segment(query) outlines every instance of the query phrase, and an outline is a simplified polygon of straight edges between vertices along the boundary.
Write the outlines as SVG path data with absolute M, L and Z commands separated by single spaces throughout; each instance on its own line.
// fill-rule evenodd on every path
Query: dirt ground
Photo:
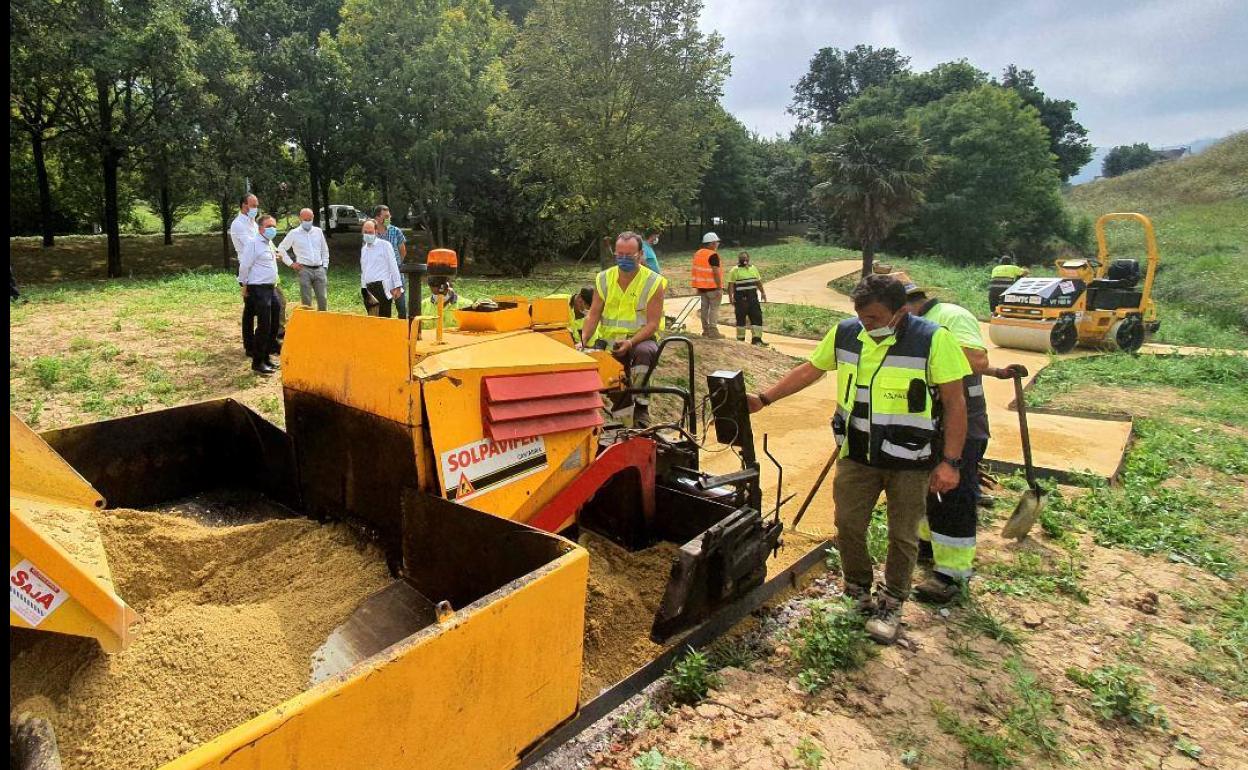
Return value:
M 895 647 L 880 648 L 868 664 L 815 695 L 805 695 L 796 684 L 791 638 L 792 618 L 806 599 L 836 597 L 835 579 L 821 578 L 798 599 L 767 611 L 772 630 L 759 643 L 763 655 L 746 669 L 722 669 L 722 682 L 702 704 L 669 710 L 652 729 L 618 730 L 604 750 L 580 765 L 624 770 L 652 751 L 699 768 L 741 770 L 800 767 L 982 767 L 994 764 L 969 760 L 965 749 L 938 727 L 934 703 L 989 734 L 999 733 L 1006 706 L 1014 697 L 1004 662 L 1015 656 L 1054 697 L 1057 751 L 1025 756 L 1018 767 L 1177 768 L 1248 768 L 1248 702 L 1234 700 L 1219 688 L 1183 673 L 1195 660 L 1198 652 L 1183 639 L 1193 620 L 1185 606 L 1196 597 L 1214 601 L 1227 590 L 1225 582 L 1202 571 L 1084 542 L 1080 546 L 1087 558 L 1088 604 L 1069 599 L 1039 601 L 984 594 L 977 601 L 1023 636 L 1017 649 L 970 632 L 964 624 L 966 609 L 937 610 L 913 601 L 906 606 L 906 640 Z M 1144 671 L 1170 726 L 1142 728 L 1101 722 L 1087 709 L 1088 693 L 1065 676 L 1068 667 L 1091 669 L 1117 657 L 1128 659 Z M 1044 551 L 1055 546 L 1033 539 L 1015 545 L 986 532 L 981 541 L 992 559 L 1007 558 L 1020 551 Z M 1180 740 L 1199 746 L 1199 759 L 1175 752 Z M 824 764 L 811 763 L 812 747 Z

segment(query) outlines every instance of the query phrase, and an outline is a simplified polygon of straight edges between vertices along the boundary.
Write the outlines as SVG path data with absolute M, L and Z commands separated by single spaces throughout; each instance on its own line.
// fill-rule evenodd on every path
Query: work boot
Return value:
M 265 362 L 266 365 L 275 370 L 280 369 L 281 365 L 279 360 L 270 355 L 271 356 L 266 357 Z
M 900 634 L 902 624 L 901 617 L 904 602 L 882 591 L 878 594 L 873 615 L 866 621 L 865 629 L 869 637 L 878 644 L 891 645 L 896 641 Z
M 920 538 L 918 547 L 917 564 L 921 566 L 929 567 L 934 566 L 934 555 L 931 541 Z
M 875 607 L 872 597 L 870 587 L 858 585 L 853 583 L 845 582 L 843 586 L 843 595 L 854 601 L 854 611 L 865 617 L 869 617 L 874 613 Z
M 261 361 L 253 363 L 252 369 L 253 373 L 262 376 L 270 376 L 275 373 L 276 370 L 266 362 Z
M 963 594 L 963 587 L 961 583 L 941 573 L 934 573 L 915 588 L 915 594 L 917 598 L 925 602 L 940 605 L 946 605 L 958 599 Z

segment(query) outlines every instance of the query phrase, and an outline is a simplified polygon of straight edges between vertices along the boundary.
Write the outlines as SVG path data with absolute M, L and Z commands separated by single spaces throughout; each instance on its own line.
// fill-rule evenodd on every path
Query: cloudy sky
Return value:
M 823 46 L 850 48 L 858 43 L 894 47 L 911 58 L 914 69 L 926 69 L 940 62 L 961 58 L 996 75 L 1010 62 L 1036 72 L 1038 84 L 1049 96 L 1076 100 L 1078 118 L 1089 130 L 1093 144 L 1107 146 L 1144 140 L 1158 147 L 1248 129 L 1248 0 L 818 0 L 706 0 L 702 29 L 719 31 L 733 57 L 733 75 L 725 87 L 725 106 L 751 129 L 766 135 L 788 131 L 794 121 L 786 112 L 794 84 L 806 70 L 812 55 Z

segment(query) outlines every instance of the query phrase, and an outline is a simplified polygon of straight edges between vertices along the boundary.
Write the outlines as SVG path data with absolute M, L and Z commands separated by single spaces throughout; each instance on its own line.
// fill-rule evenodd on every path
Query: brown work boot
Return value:
M 957 599 L 962 595 L 963 587 L 958 581 L 940 573 L 934 573 L 915 588 L 915 596 L 922 601 L 939 605 L 949 604 Z
M 845 582 L 843 588 L 843 595 L 854 602 L 854 611 L 865 617 L 871 616 L 874 612 L 875 608 L 870 587 L 847 582 Z
M 900 634 L 902 624 L 901 617 L 904 602 L 891 596 L 885 592 L 880 592 L 876 601 L 874 614 L 865 622 L 865 629 L 869 637 L 878 644 L 890 645 L 896 642 Z

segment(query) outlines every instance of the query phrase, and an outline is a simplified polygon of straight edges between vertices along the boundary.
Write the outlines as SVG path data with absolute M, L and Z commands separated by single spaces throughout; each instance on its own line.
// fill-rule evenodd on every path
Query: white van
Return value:
M 327 212 L 322 218 L 322 226 L 333 231 L 340 231 L 359 230 L 365 217 L 351 205 L 332 204 L 327 207 Z

